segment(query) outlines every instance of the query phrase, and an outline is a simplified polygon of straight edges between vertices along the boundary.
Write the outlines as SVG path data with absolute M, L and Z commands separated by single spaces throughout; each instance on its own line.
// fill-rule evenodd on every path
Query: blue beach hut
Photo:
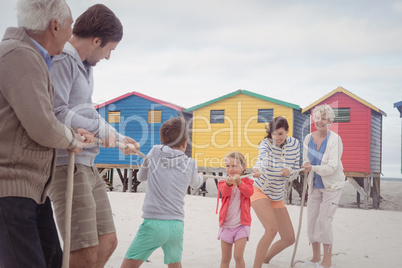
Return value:
M 140 145 L 140 151 L 146 155 L 155 144 L 160 144 L 160 128 L 163 123 L 172 117 L 183 116 L 188 122 L 192 117 L 192 113 L 184 112 L 184 108 L 143 94 L 138 92 L 130 92 L 106 102 L 95 106 L 100 115 L 121 134 L 135 139 Z M 116 169 L 120 176 L 124 185 L 127 180 L 135 179 L 135 175 L 143 161 L 141 157 L 137 155 L 126 156 L 121 153 L 118 148 L 101 148 L 99 154 L 95 160 L 95 165 L 100 170 L 101 175 L 105 175 L 110 170 Z M 186 154 L 191 156 L 191 147 L 189 145 Z M 127 172 L 134 175 L 127 174 Z

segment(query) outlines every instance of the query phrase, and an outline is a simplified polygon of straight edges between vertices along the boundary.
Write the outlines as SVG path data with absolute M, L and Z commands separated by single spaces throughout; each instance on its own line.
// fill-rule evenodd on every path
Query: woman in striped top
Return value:
M 254 184 L 254 193 L 251 199 L 251 205 L 264 228 L 265 232 L 261 238 L 257 246 L 254 267 L 262 267 L 262 263 L 269 263 L 273 257 L 295 242 L 295 236 L 292 224 L 287 210 L 283 201 L 286 181 L 290 181 L 297 178 L 300 158 L 300 146 L 299 141 L 294 138 L 287 136 L 289 129 L 288 121 L 282 117 L 277 117 L 272 120 L 267 128 L 268 135 L 260 142 L 258 159 L 253 169 L 255 179 Z M 279 231 L 280 239 L 271 246 L 271 243 Z

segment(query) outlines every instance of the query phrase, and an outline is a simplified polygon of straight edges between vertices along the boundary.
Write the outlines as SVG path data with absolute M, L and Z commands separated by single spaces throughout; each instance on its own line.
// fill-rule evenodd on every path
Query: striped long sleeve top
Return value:
M 281 147 L 279 147 L 270 140 L 266 138 L 259 143 L 259 153 L 256 164 L 254 165 L 253 169 L 257 169 L 261 172 L 280 172 L 284 167 L 292 171 L 300 168 L 300 144 L 298 140 L 291 137 L 286 137 L 286 143 Z M 288 177 L 284 177 L 280 175 L 269 175 L 263 174 L 254 180 L 254 186 L 258 188 L 269 197 L 272 201 L 279 201 L 284 198 L 285 190 L 285 182 L 293 180 L 297 178 L 298 174 L 297 172 L 292 174 Z

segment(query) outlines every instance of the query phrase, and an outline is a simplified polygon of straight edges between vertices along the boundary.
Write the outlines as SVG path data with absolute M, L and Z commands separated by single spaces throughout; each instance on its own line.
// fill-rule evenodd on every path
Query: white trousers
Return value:
M 338 207 L 338 203 L 343 189 L 341 189 L 330 191 L 323 189 L 313 189 L 312 193 L 308 195 L 307 210 L 308 238 L 310 243 L 319 242 L 319 243 L 333 245 L 333 240 L 332 223 L 334 215 Z

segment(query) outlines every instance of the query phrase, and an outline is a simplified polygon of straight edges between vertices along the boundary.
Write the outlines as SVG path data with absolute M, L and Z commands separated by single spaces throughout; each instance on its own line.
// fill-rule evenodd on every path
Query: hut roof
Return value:
M 113 103 L 125 98 L 135 95 L 140 97 L 151 101 L 168 107 L 178 111 L 184 111 L 184 108 L 167 102 L 165 101 L 160 100 L 146 95 L 138 92 L 131 92 L 120 96 L 101 104 L 95 106 L 95 109 L 97 109 Z
M 233 92 L 201 104 L 194 106 L 190 108 L 186 109 L 186 113 L 203 107 L 222 100 L 239 94 L 243 94 L 257 98 L 271 102 L 281 105 L 289 107 L 295 109 L 300 109 L 300 106 L 295 104 L 290 103 L 272 98 L 245 90 L 238 90 Z
M 402 118 L 402 101 L 401 101 L 394 103 L 394 108 L 397 108 L 400 113 L 400 117 Z
M 375 106 L 364 100 L 347 90 L 342 87 L 339 86 L 339 87 L 332 91 L 313 103 L 306 107 L 302 110 L 302 113 L 304 113 L 308 111 L 323 101 L 327 99 L 331 96 L 339 92 L 341 92 L 347 95 L 352 98 L 368 107 L 377 112 L 385 116 L 387 116 L 386 113 L 381 110 Z

